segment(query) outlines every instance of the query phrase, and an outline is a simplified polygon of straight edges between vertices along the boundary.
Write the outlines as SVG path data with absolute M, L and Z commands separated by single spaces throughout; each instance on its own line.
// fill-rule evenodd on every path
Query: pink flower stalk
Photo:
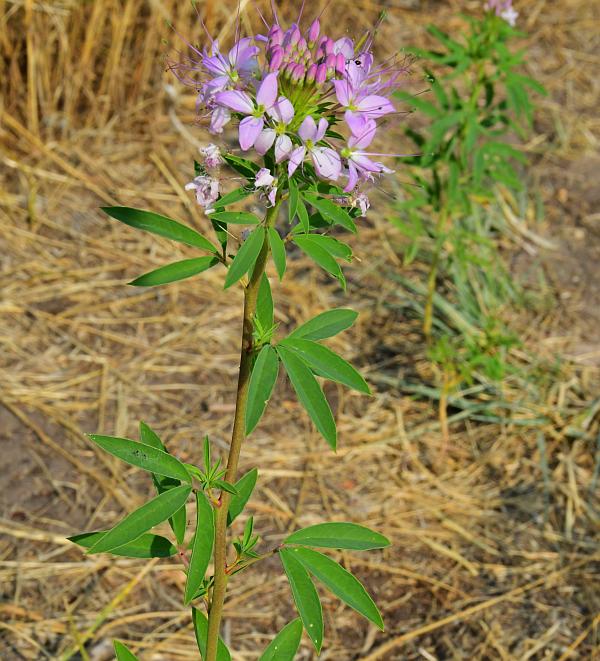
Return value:
M 204 208 L 206 213 L 214 212 L 213 205 L 219 197 L 219 181 L 213 177 L 205 175 L 201 175 L 194 178 L 192 181 L 185 185 L 185 190 L 195 190 L 197 203 Z

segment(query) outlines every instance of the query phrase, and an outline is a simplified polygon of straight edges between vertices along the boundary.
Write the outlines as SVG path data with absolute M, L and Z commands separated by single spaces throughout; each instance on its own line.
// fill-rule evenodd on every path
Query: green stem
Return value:
M 245 421 L 253 351 L 253 326 L 260 283 L 265 270 L 269 250 L 268 235 L 266 235 L 251 277 L 244 290 L 244 306 L 239 371 L 234 419 L 225 480 L 231 484 L 235 484 L 241 448 L 245 437 Z M 206 657 L 205 661 L 216 661 L 218 640 L 227 586 L 228 577 L 226 573 L 227 555 L 227 518 L 231 495 L 223 490 L 221 497 L 221 506 L 216 510 L 214 560 L 214 584 L 208 618 L 208 629 Z M 275 223 L 281 201 L 277 201 L 274 207 L 268 209 L 264 223 L 267 228 Z

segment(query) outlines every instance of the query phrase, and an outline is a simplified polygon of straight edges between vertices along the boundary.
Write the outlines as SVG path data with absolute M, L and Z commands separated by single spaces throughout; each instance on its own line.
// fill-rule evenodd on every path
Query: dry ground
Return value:
M 105 202 L 147 207 L 208 229 L 182 186 L 190 177 L 190 163 L 205 135 L 194 123 L 193 96 L 164 73 L 164 38 L 176 44 L 165 18 L 191 36 L 199 34 L 189 3 L 161 0 L 53 0 L 0 0 L 0 279 L 0 451 L 0 657 L 4 659 L 109 659 L 111 638 L 125 639 L 143 661 L 196 658 L 189 612 L 180 605 L 183 576 L 176 563 L 86 557 L 63 538 L 79 530 L 107 527 L 151 493 L 147 479 L 95 450 L 83 434 L 94 431 L 132 436 L 140 418 L 156 427 L 173 450 L 186 460 L 199 460 L 199 441 L 206 432 L 223 449 L 228 445 L 240 321 L 240 292 L 223 294 L 217 270 L 185 284 L 147 291 L 126 288 L 127 279 L 189 252 L 107 221 L 96 208 Z M 385 613 L 386 633 L 378 633 L 332 598 L 325 597 L 326 646 L 321 658 L 335 661 L 413 659 L 599 659 L 600 615 L 597 470 L 598 464 L 599 290 L 598 85 L 600 7 L 589 0 L 519 2 L 531 49 L 530 68 L 551 90 L 538 115 L 535 136 L 527 146 L 532 162 L 530 189 L 539 191 L 547 214 L 532 230 L 557 244 L 551 252 L 523 234 L 511 252 L 516 271 L 525 276 L 544 270 L 550 304 L 540 310 L 513 315 L 528 350 L 538 356 L 545 376 L 532 397 L 520 397 L 514 383 L 505 385 L 525 418 L 544 417 L 544 427 L 476 423 L 454 415 L 449 446 L 443 451 L 435 406 L 417 401 L 394 385 L 398 378 L 429 378 L 419 326 L 393 306 L 403 294 L 388 274 L 400 270 L 401 240 L 375 208 L 354 246 L 360 260 L 350 270 L 346 295 L 295 255 L 285 284 L 274 288 L 282 329 L 332 306 L 353 304 L 361 313 L 358 326 L 331 344 L 361 367 L 375 385 L 374 397 L 366 399 L 335 388 L 328 390 L 338 415 L 341 443 L 334 457 L 312 430 L 285 382 L 281 382 L 265 419 L 243 453 L 243 468 L 261 466 L 259 486 L 248 508 L 269 546 L 290 529 L 329 518 L 362 521 L 390 536 L 394 545 L 385 552 L 343 555 L 344 563 L 366 582 Z M 225 632 L 238 660 L 251 659 L 292 615 L 289 591 L 275 560 L 233 582 L 227 606 Z M 422 26 L 431 20 L 459 31 L 458 2 L 395 1 L 380 46 L 392 50 L 423 40 Z M 327 16 L 338 28 L 368 26 L 382 6 L 366 2 L 334 5 Z M 232 2 L 207 6 L 209 26 L 230 30 Z M 305 644 L 300 659 L 314 658 Z

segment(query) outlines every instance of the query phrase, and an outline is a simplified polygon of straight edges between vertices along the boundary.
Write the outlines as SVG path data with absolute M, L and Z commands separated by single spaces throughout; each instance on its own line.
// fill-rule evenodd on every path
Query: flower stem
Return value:
M 249 383 L 252 365 L 253 345 L 253 326 L 260 283 L 265 270 L 269 250 L 268 235 L 266 235 L 251 277 L 244 290 L 244 305 L 239 370 L 234 421 L 227 465 L 227 471 L 224 479 L 231 484 L 235 483 L 241 447 L 245 437 L 245 422 Z M 227 518 L 231 495 L 223 490 L 221 497 L 221 506 L 216 510 L 214 560 L 214 586 L 208 616 L 208 635 L 205 661 L 216 661 L 218 639 L 227 586 L 228 577 L 226 572 L 227 556 Z M 275 222 L 281 201 L 277 201 L 276 205 L 268 209 L 265 219 L 265 227 L 270 227 Z

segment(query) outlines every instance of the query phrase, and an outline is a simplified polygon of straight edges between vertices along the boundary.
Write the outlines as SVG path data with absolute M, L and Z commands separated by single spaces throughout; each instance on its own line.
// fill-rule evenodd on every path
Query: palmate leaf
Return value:
M 317 591 L 306 569 L 296 558 L 293 550 L 281 549 L 279 555 L 290 585 L 295 604 L 304 626 L 317 652 L 321 650 L 323 639 L 323 618 L 321 605 Z
M 333 276 L 338 279 L 343 289 L 345 289 L 346 284 L 344 275 L 334 256 L 322 244 L 319 239 L 319 235 L 305 234 L 295 235 L 293 241 L 300 247 L 302 251 L 317 263 L 320 267 Z
M 263 245 L 266 230 L 262 227 L 258 227 L 251 233 L 241 246 L 230 266 L 225 281 L 224 289 L 226 289 L 237 282 L 253 265 L 256 261 Z
M 303 627 L 301 619 L 297 618 L 285 626 L 277 635 L 265 650 L 258 661 L 293 661 L 300 644 Z
M 164 216 L 148 211 L 126 207 L 112 206 L 114 207 L 100 207 L 106 214 L 132 227 L 153 233 L 190 246 L 204 249 L 216 253 L 217 249 L 210 241 L 193 229 L 179 222 Z
M 206 659 L 206 652 L 208 632 L 208 622 L 206 616 L 199 610 L 193 607 L 192 608 L 192 618 L 197 645 L 203 659 Z M 217 647 L 217 661 L 231 661 L 231 656 L 226 646 L 219 636 Z
M 137 657 L 122 643 L 115 640 L 113 643 L 116 657 L 117 661 L 138 661 Z
M 260 219 L 254 214 L 247 212 L 237 212 L 233 211 L 231 212 L 226 211 L 222 212 L 211 213 L 209 217 L 212 219 L 229 224 L 256 224 L 260 223 Z
M 169 519 L 169 523 L 177 540 L 177 544 L 182 544 L 184 540 L 187 524 L 186 509 L 185 504 Z M 168 452 L 158 435 L 147 424 L 142 421 L 140 424 L 140 439 L 142 443 L 153 447 L 158 450 Z M 167 477 L 153 473 L 152 477 L 157 493 L 160 494 L 168 490 L 181 484 L 180 480 Z
M 173 282 L 188 278 L 201 273 L 209 269 L 213 266 L 219 263 L 219 259 L 209 256 L 202 257 L 183 260 L 158 268 L 139 277 L 128 283 L 133 286 L 155 286 Z
M 196 493 L 197 513 L 197 521 L 189 567 L 188 566 L 184 598 L 184 603 L 187 604 L 192 600 L 202 584 L 210 561 L 214 542 L 214 511 L 203 492 L 199 491 Z
M 306 364 L 295 352 L 280 344 L 276 348 L 286 371 L 299 400 L 308 413 L 317 428 L 331 447 L 335 450 L 337 439 L 337 432 L 334 418 L 326 398 L 321 387 Z
M 305 548 L 295 548 L 288 551 L 307 570 L 320 581 L 334 594 L 349 606 L 368 619 L 382 630 L 384 629 L 383 621 L 377 607 L 370 596 L 360 582 L 351 574 L 339 564 L 327 556 L 311 549 Z
M 229 508 L 227 525 L 230 526 L 231 524 L 243 510 L 247 503 L 255 487 L 258 475 L 258 470 L 255 468 L 248 472 L 235 483 L 237 494 L 231 498 Z
M 269 228 L 268 233 L 269 243 L 271 252 L 280 281 L 283 279 L 286 268 L 286 251 L 284 242 L 275 228 Z
M 267 344 L 261 350 L 253 367 L 249 387 L 248 400 L 246 412 L 246 435 L 250 434 L 254 429 L 258 423 L 263 413 L 270 398 L 278 375 L 279 365 L 277 354 L 271 345 Z
M 183 482 L 191 483 L 191 478 L 185 467 L 178 459 L 167 453 L 154 447 L 133 440 L 122 438 L 91 434 L 89 438 L 101 448 L 125 462 L 156 474 L 177 479 Z
M 186 484 L 169 490 L 157 496 L 127 516 L 107 533 L 88 550 L 88 554 L 92 554 L 111 551 L 135 540 L 150 529 L 168 519 L 184 505 L 191 491 L 191 486 Z
M 328 198 L 321 197 L 306 191 L 303 195 L 304 199 L 320 213 L 324 218 L 332 223 L 340 225 L 351 232 L 356 233 L 357 229 L 355 224 L 349 213 Z
M 347 362 L 327 347 L 312 341 L 300 338 L 288 338 L 280 343 L 298 353 L 301 357 L 316 374 L 339 383 L 363 393 L 370 394 L 369 386 L 360 374 Z
M 322 340 L 334 336 L 352 326 L 359 314 L 351 309 L 338 308 L 321 313 L 298 327 L 288 335 L 288 338 L 302 338 L 308 340 Z
M 389 546 L 390 542 L 386 537 L 361 525 L 344 522 L 334 522 L 314 525 L 294 532 L 284 540 L 283 544 L 296 544 L 311 547 L 357 550 L 370 550 L 383 548 Z
M 177 553 L 176 547 L 167 539 L 158 535 L 148 533 L 142 535 L 134 540 L 110 551 L 111 555 L 133 558 L 171 557 Z M 97 542 L 105 536 L 108 531 L 98 531 L 96 532 L 83 533 L 66 538 L 70 541 L 84 548 L 90 548 Z

